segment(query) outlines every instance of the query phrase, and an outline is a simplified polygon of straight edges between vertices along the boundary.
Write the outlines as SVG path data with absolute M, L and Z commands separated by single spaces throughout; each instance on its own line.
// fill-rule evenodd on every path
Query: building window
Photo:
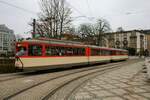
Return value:
M 6 47 L 4 47 L 3 50 L 8 50 L 8 48 Z

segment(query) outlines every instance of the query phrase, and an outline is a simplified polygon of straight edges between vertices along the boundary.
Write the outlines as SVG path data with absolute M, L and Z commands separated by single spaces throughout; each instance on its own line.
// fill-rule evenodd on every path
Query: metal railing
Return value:
M 22 61 L 19 56 L 16 56 L 16 59 L 18 62 L 19 60 L 22 66 L 21 67 L 21 71 L 23 71 L 24 67 L 24 65 Z

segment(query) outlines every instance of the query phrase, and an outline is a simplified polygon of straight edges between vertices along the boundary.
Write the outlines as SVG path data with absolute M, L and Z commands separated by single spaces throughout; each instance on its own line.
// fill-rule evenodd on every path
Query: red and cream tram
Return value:
M 64 67 L 68 67 L 80 65 L 98 63 L 104 62 L 117 61 L 124 60 L 128 59 L 128 51 L 126 50 L 110 48 L 98 47 L 99 46 L 86 45 L 76 42 L 56 40 L 24 40 L 22 41 L 17 43 L 16 45 L 17 57 L 20 59 L 16 61 L 16 66 L 18 67 L 22 67 L 25 69 L 34 69 L 32 68 L 40 69 L 49 68 L 49 69 L 53 68 Z

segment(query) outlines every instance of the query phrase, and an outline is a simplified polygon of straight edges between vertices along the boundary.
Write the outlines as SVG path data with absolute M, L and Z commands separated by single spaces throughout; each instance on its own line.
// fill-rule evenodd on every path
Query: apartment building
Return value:
M 0 24 L 0 56 L 2 56 L 11 55 L 15 53 L 15 38 L 14 31 L 8 28 L 6 25 L 2 24 L 1 26 Z

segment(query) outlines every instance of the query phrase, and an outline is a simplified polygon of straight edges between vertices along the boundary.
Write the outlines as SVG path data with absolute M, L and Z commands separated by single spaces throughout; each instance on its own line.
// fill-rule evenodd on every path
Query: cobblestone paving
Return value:
M 114 71 L 112 71 L 96 77 L 95 78 L 90 80 L 85 84 L 84 84 L 75 91 L 74 92 L 70 97 L 69 99 L 72 100 L 150 100 L 150 83 L 147 78 L 145 73 L 142 72 L 144 62 L 140 62 L 138 63 L 123 67 Z

